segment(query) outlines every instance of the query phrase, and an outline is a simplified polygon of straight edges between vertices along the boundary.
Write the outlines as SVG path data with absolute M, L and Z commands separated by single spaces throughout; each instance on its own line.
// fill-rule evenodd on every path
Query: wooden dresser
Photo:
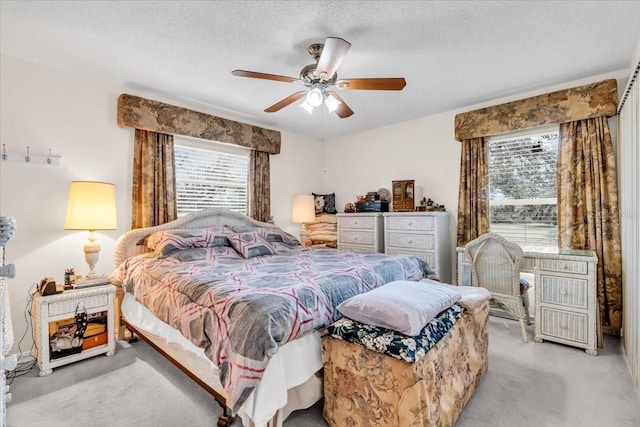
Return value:
M 383 213 L 384 219 L 384 241 L 385 253 L 396 254 L 412 254 L 427 262 L 430 267 L 435 270 L 437 276 L 443 283 L 451 283 L 451 248 L 449 226 L 450 217 L 448 212 L 393 212 L 391 213 Z
M 369 212 L 365 213 L 338 213 L 337 218 L 338 248 L 360 252 L 379 253 L 384 252 L 384 235 L 382 230 L 383 224 L 383 214 L 376 212 Z

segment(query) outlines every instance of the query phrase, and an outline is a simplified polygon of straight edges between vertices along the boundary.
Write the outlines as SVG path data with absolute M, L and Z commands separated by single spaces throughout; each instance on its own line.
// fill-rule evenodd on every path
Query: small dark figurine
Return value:
M 72 289 L 75 282 L 75 272 L 73 268 L 68 268 L 65 270 L 64 279 L 64 288 L 65 290 Z

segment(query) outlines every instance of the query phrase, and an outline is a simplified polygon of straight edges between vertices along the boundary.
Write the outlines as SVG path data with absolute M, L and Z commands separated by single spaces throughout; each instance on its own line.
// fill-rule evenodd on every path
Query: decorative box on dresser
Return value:
M 385 252 L 384 251 L 383 214 L 378 212 L 364 212 L 360 213 L 337 213 L 338 248 L 360 252 L 379 253 Z
M 433 269 L 440 280 L 445 283 L 451 283 L 451 248 L 449 226 L 450 217 L 448 212 L 392 212 L 384 214 L 384 235 L 385 253 L 396 254 L 412 254 L 425 261 Z

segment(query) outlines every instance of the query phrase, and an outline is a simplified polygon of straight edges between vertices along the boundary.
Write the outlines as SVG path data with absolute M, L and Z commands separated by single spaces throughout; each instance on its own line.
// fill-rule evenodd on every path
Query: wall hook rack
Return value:
M 26 147 L 26 155 L 21 155 L 16 153 L 6 152 L 6 144 L 2 144 L 2 155 L 0 156 L 3 162 L 18 163 L 22 164 L 37 165 L 60 166 L 62 165 L 62 155 L 55 155 L 51 153 L 51 149 L 48 150 L 48 154 L 35 154 L 31 153 L 30 145 Z

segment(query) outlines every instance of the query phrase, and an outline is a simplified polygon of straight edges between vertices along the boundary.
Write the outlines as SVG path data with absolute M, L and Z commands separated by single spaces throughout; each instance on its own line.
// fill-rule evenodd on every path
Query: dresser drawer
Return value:
M 350 231 L 342 230 L 339 232 L 338 243 L 339 245 L 344 243 L 348 244 L 352 244 L 367 245 L 373 246 L 375 242 L 374 233 L 370 232 Z
M 412 234 L 389 232 L 386 236 L 388 244 L 388 248 L 404 248 L 417 251 L 431 251 L 435 249 L 435 239 L 434 235 L 428 234 Z
M 80 301 L 76 300 L 64 300 L 50 303 L 46 305 L 48 311 L 44 314 L 50 317 L 66 314 L 72 315 L 75 314 L 76 310 L 80 310 L 84 309 L 88 311 L 93 308 L 100 307 L 106 307 L 108 304 L 108 294 L 100 294 L 84 298 Z
M 341 229 L 362 229 L 373 230 L 375 225 L 375 221 L 373 217 L 338 217 L 338 227 Z
M 522 260 L 522 264 L 521 268 L 524 269 L 532 270 L 535 269 L 535 258 L 525 257 Z
M 434 231 L 434 218 L 431 216 L 388 216 L 385 224 L 386 230 L 409 231 Z
M 540 299 L 541 303 L 547 303 L 561 305 L 586 310 L 588 307 L 588 281 L 584 279 L 562 277 L 540 274 Z
M 540 266 L 541 270 L 546 271 L 562 272 L 576 274 L 582 274 L 586 275 L 588 272 L 588 263 L 583 261 L 570 261 L 547 259 L 544 258 L 540 260 Z
M 364 253 L 377 253 L 377 252 L 374 246 L 370 245 L 354 245 L 350 244 L 338 243 L 338 249 L 355 252 Z
M 431 252 L 415 252 L 397 249 L 390 249 L 385 252 L 389 254 L 414 255 L 415 256 L 428 264 L 431 269 L 435 270 L 437 274 L 440 278 L 441 272 L 437 271 L 438 266 L 436 264 L 436 258 L 435 253 Z
M 559 338 L 576 342 L 583 344 L 587 344 L 589 335 L 588 322 L 588 318 L 587 314 L 567 312 L 542 306 L 541 311 L 542 320 L 540 318 L 541 327 L 540 334 Z M 540 321 L 536 318 L 536 322 Z

